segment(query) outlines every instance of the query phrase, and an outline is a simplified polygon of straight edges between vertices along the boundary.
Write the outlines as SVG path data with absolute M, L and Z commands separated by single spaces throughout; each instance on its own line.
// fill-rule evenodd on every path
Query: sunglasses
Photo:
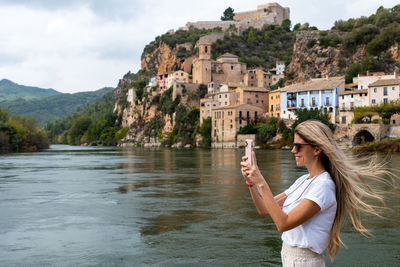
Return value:
M 293 143 L 293 147 L 295 148 L 297 152 L 301 152 L 300 151 L 302 147 L 303 146 L 307 145 L 311 145 L 312 147 L 312 144 L 307 144 L 297 143 Z

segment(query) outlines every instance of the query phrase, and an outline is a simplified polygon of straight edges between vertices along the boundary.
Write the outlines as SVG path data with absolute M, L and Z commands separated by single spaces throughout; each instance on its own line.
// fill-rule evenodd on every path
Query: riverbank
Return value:
M 374 151 L 385 152 L 400 152 L 400 138 L 393 138 L 387 137 L 379 141 L 375 141 L 356 146 L 355 145 L 352 149 L 353 151 L 362 152 L 370 152 Z

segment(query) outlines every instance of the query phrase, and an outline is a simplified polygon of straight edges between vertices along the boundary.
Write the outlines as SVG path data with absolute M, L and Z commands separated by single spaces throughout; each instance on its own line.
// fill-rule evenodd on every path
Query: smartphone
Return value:
M 254 145 L 254 143 L 252 139 L 246 139 L 245 142 L 245 154 L 248 158 L 248 163 L 249 161 L 252 166 L 252 153 Z

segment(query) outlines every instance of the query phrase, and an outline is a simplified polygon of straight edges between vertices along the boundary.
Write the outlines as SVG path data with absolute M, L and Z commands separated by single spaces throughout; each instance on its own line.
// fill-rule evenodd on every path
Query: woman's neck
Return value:
M 325 171 L 325 169 L 322 163 L 323 162 L 317 161 L 315 164 L 307 168 L 309 172 L 309 178 L 306 179 L 311 179 L 323 172 Z

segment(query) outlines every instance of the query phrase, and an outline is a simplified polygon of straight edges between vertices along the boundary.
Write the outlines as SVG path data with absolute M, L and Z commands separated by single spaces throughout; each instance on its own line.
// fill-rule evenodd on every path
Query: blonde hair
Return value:
M 309 120 L 299 124 L 295 129 L 295 133 L 305 141 L 312 145 L 316 146 L 322 150 L 321 157 L 325 170 L 329 172 L 335 183 L 336 189 L 337 209 L 335 218 L 332 227 L 328 249 L 330 259 L 333 261 L 337 254 L 341 245 L 345 246 L 340 237 L 340 231 L 341 223 L 346 213 L 350 219 L 354 228 L 364 236 L 370 235 L 370 232 L 363 226 L 360 214 L 364 212 L 377 216 L 382 217 L 378 211 L 385 207 L 385 203 L 381 192 L 373 188 L 366 182 L 365 177 L 381 183 L 392 185 L 394 175 L 390 172 L 384 169 L 384 163 L 377 163 L 376 158 L 369 160 L 368 164 L 363 163 L 345 154 L 338 146 L 329 127 L 319 121 L 313 120 Z M 367 203 L 364 199 L 377 200 L 382 206 Z M 383 177 L 390 177 L 389 181 Z

